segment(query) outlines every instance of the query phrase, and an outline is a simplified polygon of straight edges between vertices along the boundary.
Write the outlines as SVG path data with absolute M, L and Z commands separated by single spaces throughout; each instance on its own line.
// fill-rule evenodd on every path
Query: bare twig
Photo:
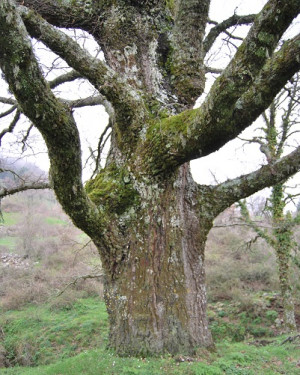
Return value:
M 13 105 L 10 109 L 0 114 L 0 118 L 6 117 L 7 116 L 15 111 L 17 107 L 17 105 Z
M 112 125 L 110 120 L 108 124 L 101 135 L 99 139 L 97 151 L 97 155 L 95 159 L 95 166 L 94 170 L 92 174 L 92 179 L 99 170 L 101 159 L 101 155 L 104 147 L 108 139 L 109 139 L 110 133 L 108 135 L 104 140 L 106 133 L 111 129 Z
M 245 25 L 250 24 L 253 22 L 256 15 L 254 14 L 242 16 L 239 16 L 235 14 L 234 15 L 220 23 L 219 24 L 213 21 L 209 22 L 216 25 L 216 26 L 212 28 L 206 37 L 204 41 L 204 53 L 207 54 L 216 40 L 219 35 L 223 32 L 224 32 L 229 28 L 233 26 L 240 25 Z
M 0 134 L 0 145 L 1 147 L 1 142 L 4 135 L 8 133 L 12 133 L 16 125 L 20 118 L 21 113 L 18 109 L 14 117 L 14 118 L 10 124 L 8 128 L 3 129 Z
M 23 146 L 22 147 L 22 152 L 24 152 L 26 148 L 26 143 L 29 137 L 30 133 L 33 128 L 33 124 L 31 124 L 27 130 L 21 142 L 22 142 Z
M 51 189 L 51 187 L 49 183 L 47 182 L 34 182 L 30 183 L 25 183 L 15 187 L 9 188 L 4 187 L 0 188 L 0 199 L 6 196 L 12 195 L 22 191 L 33 190 L 47 189 Z
M 79 276 L 77 277 L 72 281 L 65 286 L 55 297 L 56 298 L 62 295 L 70 286 L 75 285 L 76 285 L 78 281 L 82 280 L 93 279 L 102 279 L 104 275 L 101 273 L 102 274 L 90 275 L 91 274 Z
M 205 66 L 205 72 L 208 73 L 217 74 L 221 74 L 223 71 L 223 69 L 220 69 L 208 66 Z

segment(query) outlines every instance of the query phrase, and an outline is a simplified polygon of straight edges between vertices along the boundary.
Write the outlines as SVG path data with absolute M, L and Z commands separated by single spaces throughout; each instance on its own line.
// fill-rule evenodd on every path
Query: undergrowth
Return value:
M 6 348 L 11 365 L 38 366 L 39 367 L 13 367 L 0 370 L 0 375 L 143 375 L 161 375 L 165 374 L 180 375 L 264 375 L 279 374 L 294 375 L 299 374 L 299 341 L 282 344 L 286 336 L 280 336 L 269 338 L 254 337 L 250 335 L 242 342 L 235 342 L 234 328 L 224 330 L 222 325 L 232 318 L 238 307 L 227 304 L 211 306 L 209 315 L 217 315 L 211 326 L 215 336 L 216 351 L 198 350 L 197 355 L 192 358 L 179 356 L 175 357 L 167 356 L 153 359 L 149 358 L 120 358 L 107 348 L 108 322 L 104 303 L 97 298 L 89 298 L 80 300 L 67 307 L 58 308 L 51 305 L 31 306 L 19 311 L 8 311 L 2 314 L 0 321 L 3 333 L 3 344 Z M 236 318 L 233 324 L 238 328 L 252 319 L 242 312 Z M 270 320 L 270 327 L 276 314 L 268 313 L 265 319 Z M 260 326 L 261 321 L 257 321 L 252 324 Z

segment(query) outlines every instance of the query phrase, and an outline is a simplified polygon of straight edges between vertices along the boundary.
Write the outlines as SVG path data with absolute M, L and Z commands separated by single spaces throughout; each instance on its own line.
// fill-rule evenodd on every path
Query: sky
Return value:
M 193 175 L 196 181 L 200 183 L 207 184 L 221 182 L 229 178 L 233 178 L 259 168 L 264 163 L 264 158 L 260 153 L 257 145 L 245 145 L 244 141 L 235 140 L 230 142 L 218 151 L 206 157 L 199 160 L 192 161 L 191 166 Z M 80 131 L 83 153 L 83 161 L 87 156 L 87 151 L 89 146 L 95 148 L 97 144 L 97 139 L 106 125 L 108 120 L 107 115 L 102 107 L 88 107 L 75 111 L 75 117 Z M 219 22 L 229 17 L 235 12 L 240 15 L 248 14 L 258 12 L 266 2 L 266 0 L 228 0 L 224 1 L 216 0 L 211 0 L 210 19 Z M 70 99 L 74 99 L 78 98 L 78 92 L 83 97 L 89 96 L 93 92 L 93 88 L 87 83 L 81 83 L 78 87 L 78 83 L 73 83 L 59 86 L 58 94 L 62 97 Z M 47 156 L 43 148 L 41 142 L 36 135 L 35 142 L 39 151 L 37 157 L 29 158 L 42 168 L 46 170 L 49 165 Z M 40 59 L 40 63 L 50 67 L 53 55 L 47 53 L 44 47 L 37 43 L 36 47 L 39 51 Z M 226 53 L 221 56 L 213 54 L 210 59 L 209 64 L 216 67 L 225 66 L 228 61 Z M 13 144 L 16 139 L 12 136 L 7 136 L 4 148 L 9 149 L 11 156 L 14 152 Z M 253 134 L 255 128 L 260 126 L 259 121 L 241 135 L 244 138 L 252 138 Z M 96 53 L 97 46 L 92 40 L 87 41 L 82 40 L 91 53 Z M 5 96 L 7 88 L 5 83 L 1 81 L 0 86 L 0 96 Z M 235 33 L 241 36 L 245 35 L 249 28 L 245 27 L 240 29 Z M 208 92 L 212 82 L 212 76 L 207 81 L 205 92 Z M 67 65 L 63 62 L 55 61 L 56 66 L 63 68 Z M 84 179 L 88 178 L 91 171 L 87 168 L 84 173 Z M 50 70 L 48 79 L 54 78 L 55 70 Z M 0 127 L 4 126 L 5 122 L 1 119 Z M 215 50 L 219 50 L 217 44 Z M 29 148 L 27 154 L 31 153 Z

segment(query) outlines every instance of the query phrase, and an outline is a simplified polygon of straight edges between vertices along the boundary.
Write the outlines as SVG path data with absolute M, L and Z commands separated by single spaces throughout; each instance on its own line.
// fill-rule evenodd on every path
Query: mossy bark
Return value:
M 290 279 L 290 260 L 292 248 L 293 247 L 292 232 L 288 225 L 288 215 L 283 214 L 285 205 L 283 192 L 284 188 L 283 184 L 277 184 L 272 189 L 271 201 L 272 205 L 272 215 L 274 228 L 273 233 L 275 239 L 274 250 L 275 248 L 278 267 L 278 272 L 280 287 L 283 308 L 284 326 L 286 332 L 296 332 L 297 328 L 296 324 L 294 303 L 293 299 L 292 286 Z
M 210 219 L 200 218 L 199 211 L 198 190 L 191 177 L 188 165 L 184 165 L 166 181 L 161 181 L 155 184 L 136 183 L 136 187 L 140 197 L 139 207 L 123 216 L 123 233 L 126 239 L 124 257 L 114 269 L 107 269 L 105 291 L 105 298 L 110 318 L 110 345 L 123 355 L 135 355 L 158 354 L 164 352 L 193 354 L 196 347 L 213 345 L 208 328 L 206 316 L 206 302 L 204 266 L 204 250 L 207 233 L 212 224 Z M 107 261 L 108 268 L 115 263 Z
M 193 353 L 197 346 L 211 346 L 212 342 L 207 323 L 204 263 L 204 250 L 206 237 L 215 216 L 235 201 L 251 194 L 296 172 L 300 164 L 300 149 L 284 159 L 271 169 L 266 167 L 247 176 L 213 187 L 198 186 L 192 179 L 187 162 L 192 159 L 215 151 L 249 125 L 256 115 L 255 108 L 264 109 L 300 64 L 298 57 L 300 47 L 295 40 L 288 45 L 285 63 L 271 68 L 266 64 L 266 76 L 277 83 L 271 93 L 264 81 L 260 87 L 254 76 L 259 74 L 268 58 L 266 54 L 257 56 L 255 48 L 266 49 L 271 53 L 280 37 L 297 12 L 297 1 L 285 2 L 270 1 L 270 5 L 258 17 L 254 28 L 232 62 L 214 86 L 207 99 L 200 109 L 180 112 L 190 106 L 195 96 L 202 92 L 204 83 L 203 44 L 209 1 L 197 2 L 154 0 L 102 0 L 93 2 L 75 1 L 27 0 L 18 2 L 28 7 L 17 7 L 13 0 L 1 0 L 0 5 L 0 64 L 11 89 L 24 113 L 42 133 L 47 145 L 51 162 L 51 175 L 56 195 L 73 222 L 91 237 L 99 250 L 105 273 L 106 291 L 105 295 L 110 321 L 110 345 L 121 354 Z M 91 83 L 113 106 L 111 148 L 106 167 L 83 188 L 81 180 L 81 153 L 79 136 L 71 111 L 55 97 L 44 79 L 32 50 L 27 32 L 44 43 Z M 105 54 L 106 62 L 93 58 L 70 38 L 46 21 L 60 27 L 78 27 L 92 34 Z M 255 94 L 259 92 L 268 93 L 267 100 L 257 104 L 255 95 L 237 107 L 238 100 L 255 86 Z M 235 114 L 238 109 L 240 119 L 253 105 L 255 114 L 239 125 Z M 277 20 L 275 31 L 265 26 L 276 16 Z M 266 29 L 271 33 L 262 39 L 258 33 Z M 285 68 L 284 80 L 280 79 Z

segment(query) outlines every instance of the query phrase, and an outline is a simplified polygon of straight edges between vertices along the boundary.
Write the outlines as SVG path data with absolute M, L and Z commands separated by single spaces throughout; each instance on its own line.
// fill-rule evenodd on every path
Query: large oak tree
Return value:
M 0 0 L 0 67 L 19 108 L 42 134 L 47 146 L 51 163 L 50 181 L 58 199 L 75 224 L 90 236 L 98 248 L 105 273 L 105 299 L 110 321 L 110 344 L 119 354 L 174 353 L 181 352 L 192 353 L 197 346 L 211 346 L 212 340 L 207 324 L 204 264 L 204 249 L 207 236 L 215 217 L 234 202 L 268 186 L 280 183 L 300 168 L 300 148 L 271 165 L 266 165 L 251 173 L 215 186 L 206 186 L 195 183 L 189 169 L 189 161 L 216 151 L 250 125 L 270 104 L 275 96 L 300 67 L 300 35 L 282 44 L 280 39 L 300 10 L 299 0 L 269 0 L 257 16 L 234 16 L 216 25 L 206 34 L 210 0 L 21 0 Z M 49 84 L 44 78 L 31 45 L 31 38 L 36 38 L 67 62 L 73 71 L 59 78 L 55 84 L 82 77 L 89 81 L 99 93 L 97 100 L 104 103 L 109 112 L 112 131 L 110 152 L 105 167 L 84 187 L 82 183 L 81 151 L 78 130 L 69 104 L 58 99 L 51 90 L 55 83 Z M 232 25 L 251 24 L 250 31 L 226 68 L 215 82 L 200 108 L 192 109 L 196 99 L 203 93 L 207 69 L 204 60 L 219 34 Z M 105 55 L 105 62 L 93 57 L 59 28 L 82 29 L 93 36 Z

